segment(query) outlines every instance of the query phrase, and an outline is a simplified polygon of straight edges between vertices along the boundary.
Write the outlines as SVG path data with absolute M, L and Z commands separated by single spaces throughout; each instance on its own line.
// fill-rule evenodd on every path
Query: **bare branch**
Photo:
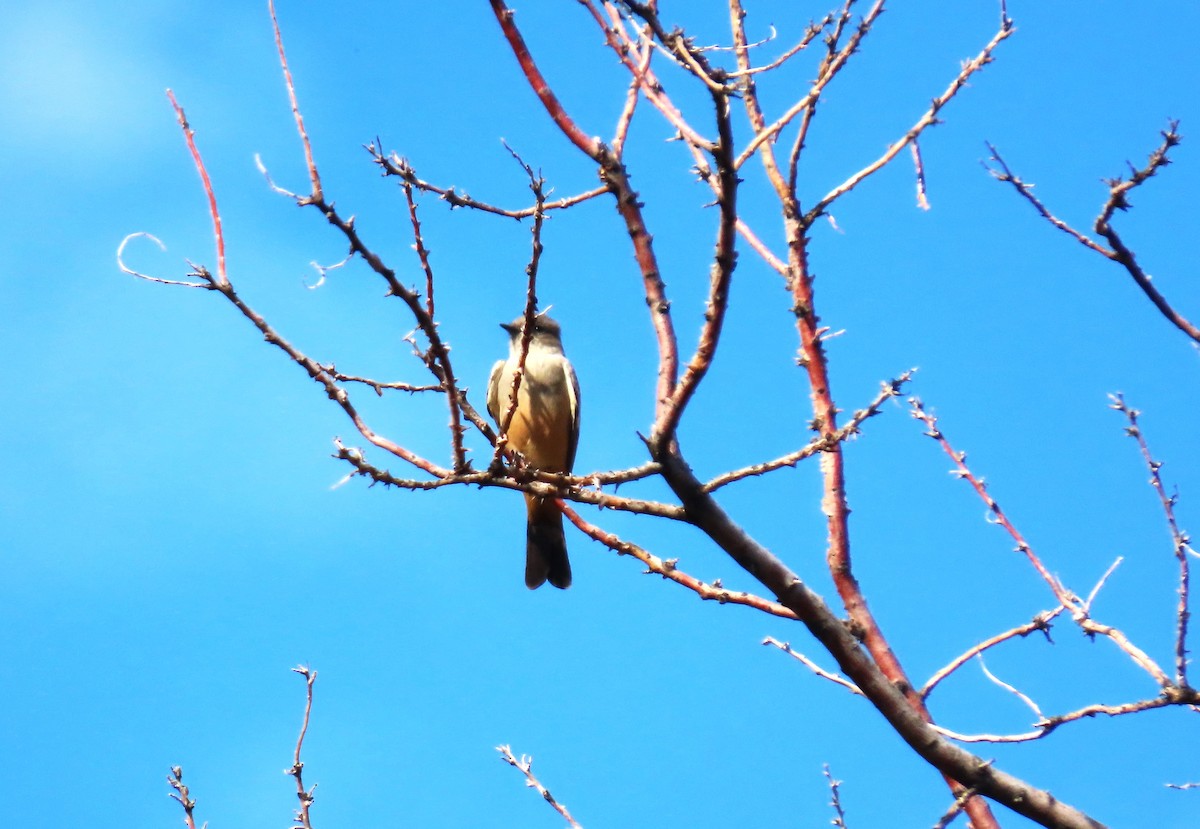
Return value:
M 1125 634 L 1113 626 L 1101 623 L 1092 618 L 1088 607 L 1076 594 L 1064 586 L 1059 579 L 1050 573 L 1028 543 L 988 492 L 985 483 L 972 472 L 965 462 L 967 454 L 955 451 L 938 428 L 936 417 L 925 410 L 920 400 L 914 397 L 909 402 L 913 409 L 913 417 L 923 422 L 927 428 L 926 435 L 936 440 L 955 463 L 955 474 L 969 483 L 987 506 L 997 524 L 1003 527 L 1017 544 L 1016 550 L 1023 554 L 1050 588 L 1058 602 L 1070 611 L 1073 621 L 1089 636 L 1099 635 L 1107 637 L 1133 661 L 1167 691 L 1174 687 L 1170 678 L 1146 652 L 1132 643 Z
M 1071 236 L 1086 247 L 1095 251 L 1108 258 L 1114 256 L 1112 252 L 1054 215 L 1049 210 L 1033 193 L 1034 184 L 1023 181 L 1012 171 L 991 142 L 986 144 L 990 154 L 989 163 L 985 162 L 984 167 L 998 181 L 1012 184 L 1018 194 L 1029 202 L 1040 215 L 1055 227 Z
M 855 695 L 864 696 L 861 690 L 853 683 L 841 676 L 823 669 L 803 654 L 792 649 L 789 643 L 780 641 L 772 637 L 767 637 L 762 640 L 762 645 L 771 645 L 788 654 L 799 661 L 817 676 L 842 686 Z
M 300 806 L 296 813 L 296 822 L 304 829 L 312 829 L 310 818 L 310 808 L 314 800 L 315 784 L 306 790 L 303 783 L 302 774 L 304 764 L 301 758 L 302 747 L 309 725 L 313 699 L 313 687 L 318 673 L 305 666 L 298 666 L 292 670 L 306 679 L 306 702 L 302 726 L 295 747 L 292 767 L 285 772 L 295 778 Z
M 719 580 L 708 584 L 678 569 L 678 559 L 661 559 L 637 545 L 622 539 L 588 522 L 572 509 L 560 502 L 564 516 L 583 532 L 621 555 L 629 555 L 646 564 L 646 574 L 655 574 L 688 588 L 707 601 L 715 601 L 721 604 L 733 604 L 742 605 L 784 618 L 795 619 L 796 615 L 789 609 L 775 602 L 743 591 L 732 591 L 724 588 Z
M 734 78 L 769 72 L 781 66 L 791 58 L 805 49 L 832 21 L 832 15 L 828 14 L 821 22 L 810 22 L 800 40 L 778 57 L 767 64 L 759 66 L 748 66 L 729 73 L 729 78 Z M 750 48 L 760 45 L 761 42 L 740 48 Z M 735 50 L 740 49 L 736 45 Z
M 837 199 L 854 189 L 858 184 L 884 167 L 901 151 L 929 127 L 938 123 L 938 114 L 957 94 L 966 85 L 968 80 L 993 60 L 992 53 L 999 45 L 1016 31 L 1011 21 L 1005 17 L 1001 22 L 999 30 L 975 58 L 965 62 L 960 72 L 943 93 L 932 101 L 929 108 L 907 132 L 887 149 L 878 159 L 851 176 L 819 200 L 806 214 L 806 221 L 812 223 Z
M 174 792 L 169 794 L 170 797 L 180 803 L 185 813 L 185 824 L 188 829 L 196 829 L 195 819 L 193 814 L 196 801 L 190 797 L 189 789 L 183 782 L 183 771 L 181 766 L 173 766 L 167 779 Z
M 652 243 L 652 236 L 647 230 L 639 200 L 629 181 L 629 176 L 619 157 L 600 140 L 587 138 L 563 108 L 538 68 L 513 20 L 513 14 L 501 0 L 490 0 L 492 10 L 529 84 L 554 122 L 569 140 L 599 165 L 601 179 L 616 199 L 618 211 L 624 220 L 641 274 L 659 349 L 659 371 L 656 392 L 657 402 L 656 421 L 662 416 L 675 389 L 678 377 L 678 346 L 664 284 Z
M 632 49 L 637 59 L 629 64 L 632 76 L 626 95 L 626 102 L 618 119 L 612 143 L 613 152 L 619 157 L 623 157 L 624 147 L 632 121 L 650 65 L 653 50 L 648 43 L 640 49 Z M 593 15 L 605 30 L 607 39 L 613 37 L 603 25 L 596 10 L 592 7 Z M 618 49 L 618 55 L 623 53 Z
M 1083 604 L 1084 609 L 1089 613 L 1095 599 L 1111 575 L 1123 561 L 1123 557 L 1118 556 L 1101 577 L 1093 588 L 1089 593 L 1087 598 Z
M 202 181 L 204 191 L 208 202 L 217 254 L 217 272 L 214 287 L 228 284 L 225 255 L 225 245 L 222 224 L 212 183 L 202 158 L 195 142 L 194 133 L 187 120 L 183 109 L 177 102 L 172 90 L 168 89 L 166 92 L 183 132 L 191 156 Z
M 425 310 L 430 319 L 435 318 L 435 308 L 434 277 L 429 257 L 429 252 L 424 242 L 414 194 L 413 184 L 405 180 L 401 186 L 404 191 L 414 242 L 413 247 L 416 252 L 426 279 L 425 300 Z
M 1045 737 L 1064 724 L 1102 715 L 1113 717 L 1139 713 L 1175 705 L 1195 705 L 1200 702 L 1200 693 L 1192 689 L 1186 689 L 1155 698 L 1114 705 L 1106 704 L 1092 704 L 1064 714 L 1045 718 L 1035 724 L 1036 731 L 1008 735 L 982 734 L 969 735 L 957 733 L 939 726 L 933 726 L 941 734 L 957 741 L 975 743 L 1015 743 L 1036 741 Z
M 527 786 L 536 790 L 546 802 L 560 814 L 572 829 L 583 829 L 570 814 L 565 805 L 558 802 L 550 792 L 531 772 L 532 758 L 523 754 L 519 760 L 513 755 L 510 746 L 504 745 L 496 748 L 504 762 L 517 769 L 525 776 Z
M 621 15 L 612 2 L 603 2 L 608 18 L 608 24 L 592 0 L 580 0 L 605 35 L 606 42 L 629 72 L 644 96 L 678 132 L 680 137 L 692 151 L 702 178 L 708 176 L 708 166 L 702 154 L 711 150 L 714 145 L 713 141 L 699 134 L 686 120 L 667 95 L 662 84 L 650 67 L 648 59 L 640 63 L 634 62 L 628 55 L 643 50 L 647 55 L 653 52 L 653 42 L 649 35 L 641 33 L 630 35 L 624 27 Z
M 845 821 L 845 813 L 841 804 L 840 797 L 840 787 L 843 781 L 837 780 L 832 776 L 829 765 L 824 763 L 823 772 L 828 782 L 831 797 L 830 806 L 834 809 L 835 817 L 829 822 L 838 829 L 847 829 L 847 825 Z
M 314 260 L 309 263 L 318 273 L 318 278 L 317 282 L 311 285 L 305 285 L 311 290 L 315 290 L 321 287 L 325 282 L 328 276 L 329 271 L 340 269 L 350 262 L 354 255 L 351 251 L 341 260 L 331 265 L 323 265 Z
M 533 91 L 540 100 L 550 117 L 568 139 L 586 154 L 598 160 L 602 151 L 601 142 L 593 138 L 589 138 L 566 112 L 535 63 L 514 20 L 514 14 L 502 0 L 490 0 L 491 7 L 505 37 Z
M 835 77 L 858 47 L 884 9 L 884 0 L 876 0 L 872 7 L 862 19 L 846 46 L 838 52 L 835 58 L 827 64 L 808 93 L 790 108 L 777 120 L 770 125 L 758 130 L 755 136 L 742 151 L 735 161 L 735 168 L 739 168 L 762 146 L 767 142 L 776 140 L 778 133 L 788 125 L 796 116 L 810 107 L 821 94 L 823 90 Z M 855 0 L 849 0 L 847 7 Z
M 711 492 L 732 482 L 785 467 L 794 467 L 799 461 L 824 451 L 860 432 L 862 423 L 879 414 L 885 401 L 899 395 L 901 387 L 910 380 L 916 369 L 910 369 L 895 379 L 882 384 L 880 393 L 867 407 L 856 411 L 846 425 L 831 435 L 822 435 L 814 439 L 803 448 L 773 460 L 756 464 L 719 475 L 703 485 L 704 491 Z
M 955 451 L 938 427 L 936 417 L 927 411 L 919 398 L 913 397 L 909 399 L 913 417 L 921 421 L 926 427 L 925 435 L 938 442 L 942 449 L 954 462 L 956 476 L 968 482 L 987 506 L 997 524 L 1004 528 L 1017 544 L 1017 551 L 1023 554 L 1050 588 L 1058 602 L 1065 607 L 1073 609 L 1081 607 L 1082 603 L 1078 596 L 1066 588 L 1044 565 L 1028 543 L 1011 522 L 995 500 L 988 492 L 985 482 L 974 474 L 966 464 L 966 453 Z
M 1105 180 L 1109 187 L 1109 195 L 1093 225 L 1094 230 L 1108 242 L 1109 249 L 1056 218 L 1031 192 L 1032 185 L 1026 184 L 1014 175 L 989 143 L 992 159 L 999 166 L 998 170 L 985 164 L 990 173 L 999 181 L 1011 183 L 1020 195 L 1030 202 L 1042 217 L 1092 250 L 1121 265 L 1164 317 L 1195 342 L 1200 343 L 1200 327 L 1191 322 L 1174 308 L 1153 284 L 1151 276 L 1143 270 L 1134 253 L 1126 245 L 1111 223 L 1116 210 L 1126 211 L 1130 208 L 1129 193 L 1152 177 L 1162 168 L 1170 163 L 1169 152 L 1181 142 L 1177 121 L 1171 121 L 1162 133 L 1163 141 L 1150 155 L 1145 166 L 1138 168 L 1131 166 L 1128 180 L 1118 177 Z
M 788 265 L 776 256 L 757 236 L 743 219 L 739 217 L 737 223 L 737 230 L 752 248 L 768 265 L 786 278 L 788 271 Z
M 452 473 L 447 470 L 432 480 L 401 478 L 368 462 L 361 450 L 345 446 L 339 439 L 335 441 L 336 451 L 334 457 L 355 467 L 356 473 L 381 485 L 414 490 L 433 490 L 455 485 L 490 486 L 520 491 L 552 498 L 563 498 L 600 507 L 676 520 L 685 520 L 687 512 L 680 506 L 652 501 L 627 498 L 587 488 L 595 479 L 546 472 L 530 468 L 505 467 L 495 470 Z M 647 476 L 642 467 L 610 474 L 614 477 L 628 476 L 632 479 Z
M 1029 622 L 996 635 L 973 646 L 934 674 L 926 683 L 919 694 L 926 699 L 940 683 L 969 660 L 996 646 L 1013 638 L 1024 637 L 1035 631 L 1042 631 L 1048 638 L 1052 620 L 1065 610 L 1062 605 L 1051 611 L 1042 611 Z
M 394 381 L 390 382 L 379 381 L 368 378 L 345 374 L 336 370 L 335 365 L 331 363 L 320 367 L 331 377 L 338 382 L 350 382 L 363 384 L 372 388 L 378 396 L 383 396 L 384 390 L 397 390 L 412 393 L 435 391 L 441 392 L 445 390 L 440 384 L 426 385 L 418 385 L 405 382 Z
M 460 192 L 453 187 L 444 188 L 419 178 L 409 162 L 396 154 L 384 155 L 378 143 L 365 145 L 374 163 L 378 165 L 384 176 L 395 176 L 420 191 L 434 194 L 453 208 L 467 208 L 519 220 L 534 216 L 539 209 L 537 205 L 518 209 L 503 208 L 473 198 L 465 192 Z M 608 187 L 598 187 L 576 195 L 546 202 L 542 206 L 543 211 L 562 210 L 608 193 Z
M 274 0 L 269 0 L 269 8 L 277 50 L 285 80 L 293 115 L 303 146 L 312 189 L 311 198 L 320 202 L 323 198 L 323 193 L 309 138 L 305 128 L 303 118 L 299 107 L 292 76 L 289 69 L 275 10 Z
M 158 238 L 148 232 L 137 232 L 126 235 L 118 247 L 116 256 L 119 268 L 124 272 L 135 277 L 160 284 L 175 285 L 187 287 L 210 289 L 214 287 L 210 281 L 195 282 L 180 280 L 173 280 L 156 277 L 131 269 L 123 261 L 124 250 L 129 241 L 135 238 L 147 238 L 157 244 L 160 250 L 165 251 L 166 247 Z
M 988 668 L 981 652 L 975 655 L 982 671 L 987 678 L 995 684 L 1016 696 L 1025 704 L 1040 718 L 1043 716 L 1041 710 L 1031 698 L 1012 685 L 1001 680 L 992 673 Z
M 1144 461 L 1150 473 L 1150 484 L 1158 496 L 1173 542 L 1173 551 L 1179 565 L 1179 584 L 1177 590 L 1179 598 L 1177 606 L 1175 639 L 1176 685 L 1188 687 L 1187 668 L 1188 661 L 1186 643 L 1190 615 L 1189 595 L 1190 575 L 1188 554 L 1193 552 L 1190 546 L 1190 535 L 1180 528 L 1174 513 L 1177 495 L 1168 495 L 1161 476 L 1162 462 L 1154 459 L 1138 422 L 1139 412 L 1126 404 L 1121 394 L 1109 395 L 1112 408 L 1124 414 L 1128 422 L 1125 432 L 1136 441 Z

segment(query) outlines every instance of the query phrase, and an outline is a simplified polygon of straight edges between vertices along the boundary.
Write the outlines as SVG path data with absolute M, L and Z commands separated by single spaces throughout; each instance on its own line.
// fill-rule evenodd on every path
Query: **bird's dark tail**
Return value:
M 527 548 L 525 582 L 528 588 L 536 589 L 548 580 L 554 586 L 561 589 L 569 588 L 572 581 L 571 569 L 566 547 L 561 512 L 553 499 L 545 499 L 527 495 L 528 520 L 527 525 Z

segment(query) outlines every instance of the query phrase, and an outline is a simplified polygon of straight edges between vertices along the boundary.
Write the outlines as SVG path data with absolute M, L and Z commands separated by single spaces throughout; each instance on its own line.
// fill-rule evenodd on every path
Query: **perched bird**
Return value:
M 573 467 L 579 435 L 580 414 L 578 381 L 572 366 L 563 353 L 560 325 L 543 313 L 532 319 L 533 329 L 518 393 L 516 408 L 507 429 L 508 444 L 522 455 L 532 467 L 549 472 L 570 473 Z M 525 583 L 532 590 L 548 581 L 557 588 L 570 587 L 572 577 L 565 542 L 561 512 L 554 499 L 526 493 L 527 517 L 527 537 Z M 500 325 L 509 335 L 509 357 L 494 364 L 488 384 L 487 409 L 499 426 L 511 405 L 513 380 L 520 358 L 525 319 L 522 315 L 512 322 Z

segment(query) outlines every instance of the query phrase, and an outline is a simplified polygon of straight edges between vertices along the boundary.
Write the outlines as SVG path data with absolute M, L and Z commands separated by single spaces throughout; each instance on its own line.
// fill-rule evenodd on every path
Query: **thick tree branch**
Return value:
M 856 685 L 917 754 L 951 779 L 1001 803 L 1043 825 L 1060 829 L 1096 829 L 1103 826 L 1083 813 L 959 747 L 942 737 L 863 649 L 857 637 L 792 570 L 752 538 L 721 509 L 675 452 L 663 452 L 664 447 L 657 447 L 665 479 L 682 501 L 689 520 L 708 535 L 729 555 L 777 596 L 780 603 L 794 612 L 800 620 L 838 662 L 843 674 Z

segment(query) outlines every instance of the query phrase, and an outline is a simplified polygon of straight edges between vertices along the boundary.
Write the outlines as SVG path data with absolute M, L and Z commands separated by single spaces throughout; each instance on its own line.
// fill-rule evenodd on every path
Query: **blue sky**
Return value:
M 460 490 L 418 494 L 367 488 L 330 456 L 334 436 L 359 444 L 339 409 L 214 294 L 141 283 L 117 271 L 114 251 L 126 233 L 150 231 L 169 246 L 132 245 L 129 264 L 164 277 L 184 277 L 184 258 L 215 266 L 205 200 L 163 90 L 174 88 L 196 131 L 223 210 L 231 278 L 245 298 L 312 356 L 379 379 L 425 380 L 403 340 L 413 323 L 359 262 L 314 289 L 311 262 L 336 263 L 345 245 L 323 221 L 270 191 L 253 165 L 257 152 L 283 187 L 307 185 L 264 3 L 131 2 L 121 6 L 52 0 L 0 13 L 0 176 L 9 210 L 0 228 L 0 350 L 8 362 L 0 436 L 0 825 L 177 826 L 164 775 L 179 762 L 210 827 L 285 826 L 296 800 L 285 775 L 304 702 L 298 662 L 320 671 L 306 757 L 316 825 L 561 825 L 492 748 L 509 742 L 585 826 L 823 825 L 831 816 L 821 764 L 833 767 L 851 826 L 932 825 L 949 801 L 944 787 L 863 704 L 758 642 L 775 635 L 829 666 L 802 628 L 743 609 L 704 603 L 569 530 L 576 586 L 530 593 L 521 583 L 522 511 L 513 492 Z M 812 243 L 821 317 L 843 335 L 829 343 L 835 394 L 843 410 L 864 406 L 883 380 L 917 365 L 916 391 L 1055 574 L 1084 594 L 1118 555 L 1125 557 L 1094 610 L 1170 665 L 1175 581 L 1169 537 L 1142 463 L 1104 395 L 1124 391 L 1179 497 L 1182 525 L 1200 527 L 1200 442 L 1195 425 L 1200 356 L 1144 299 L 1123 272 L 1052 229 L 980 167 L 989 140 L 1059 215 L 1086 230 L 1126 159 L 1141 164 L 1170 117 L 1183 121 L 1176 163 L 1140 190 L 1118 226 L 1162 291 L 1186 314 L 1200 318 L 1193 244 L 1200 165 L 1190 131 L 1200 120 L 1199 11 L 1185 3 L 1011 3 L 1018 30 L 922 142 L 932 211 L 917 210 L 906 156 L 839 204 Z M 400 191 L 376 173 L 361 145 L 379 137 L 428 179 L 510 207 L 529 203 L 526 180 L 499 141 L 504 138 L 564 196 L 595 186 L 595 169 L 552 128 L 521 79 L 486 4 L 282 3 L 279 18 L 327 193 L 410 285 L 420 281 Z M 899 403 L 871 422 L 847 454 L 856 573 L 909 674 L 921 680 L 969 646 L 1054 605 L 1046 589 Z M 639 278 L 611 204 L 598 200 L 547 223 L 540 296 L 553 306 L 584 389 L 579 471 L 638 464 L 652 411 L 655 356 Z M 905 131 L 997 27 L 995 3 L 933 1 L 890 8 L 820 110 L 800 178 L 810 201 L 868 162 Z M 779 278 L 742 249 L 723 350 L 680 430 L 685 451 L 701 476 L 781 454 L 807 441 L 807 386 L 792 362 L 796 337 Z M 1035 745 L 977 747 L 981 754 L 1112 825 L 1196 826 L 1200 796 L 1162 785 L 1198 779 L 1195 714 L 1173 711 L 1072 724 Z M 441 330 L 476 403 L 523 297 L 529 226 L 421 202 L 437 279 Z M 682 343 L 691 344 L 701 322 L 714 220 L 670 131 L 645 107 L 636 121 L 628 161 L 658 245 Z M 1051 646 L 1034 636 L 995 651 L 987 666 L 1052 712 L 1154 695 L 1154 686 L 1106 642 L 1090 642 L 1060 621 Z M 623 76 L 577 4 L 517 4 L 529 45 L 567 107 L 588 133 L 608 136 L 625 95 Z M 729 486 L 721 503 L 830 600 L 815 465 Z M 696 533 L 636 516 L 583 513 L 704 579 L 753 590 L 750 579 Z M 1032 714 L 970 667 L 931 698 L 937 721 L 961 731 L 1024 732 Z M 444 462 L 448 445 L 442 401 L 357 394 L 376 429 Z M 826 7 L 750 4 L 753 39 L 779 28 L 772 56 Z M 664 15 L 712 43 L 725 41 L 722 3 L 663 3 Z M 746 216 L 779 251 L 776 215 L 753 168 L 742 201 Z M 776 113 L 797 97 L 814 64 L 803 58 L 763 94 Z M 681 105 L 700 102 L 664 72 Z

